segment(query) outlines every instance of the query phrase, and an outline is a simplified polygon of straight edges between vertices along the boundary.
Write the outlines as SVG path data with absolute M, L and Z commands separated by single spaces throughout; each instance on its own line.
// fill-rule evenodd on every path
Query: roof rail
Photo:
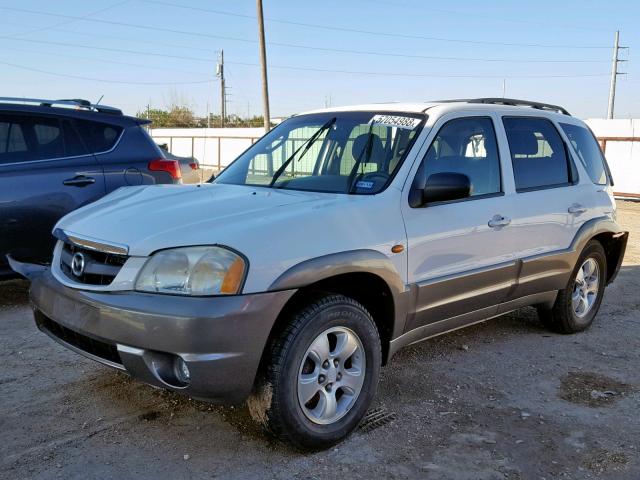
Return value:
M 467 103 L 495 104 L 498 105 L 521 106 L 528 106 L 537 109 L 554 111 L 570 116 L 570 113 L 565 108 L 556 105 L 539 102 L 515 99 L 495 97 L 497 98 L 487 97 L 489 98 L 479 98 L 466 100 Z
M 16 97 L 0 97 L 0 103 L 27 104 L 37 104 L 41 106 L 52 107 L 56 105 L 68 106 L 72 106 L 83 109 L 104 113 L 118 115 L 122 115 L 123 113 L 120 109 L 104 105 L 92 104 L 87 100 L 79 99 L 68 99 L 52 100 Z
M 515 99 L 496 97 L 486 97 L 488 98 L 464 99 L 438 100 L 433 103 L 469 103 L 490 104 L 516 106 L 527 106 L 538 109 L 554 111 L 570 116 L 572 115 L 564 108 L 556 105 L 539 102 Z

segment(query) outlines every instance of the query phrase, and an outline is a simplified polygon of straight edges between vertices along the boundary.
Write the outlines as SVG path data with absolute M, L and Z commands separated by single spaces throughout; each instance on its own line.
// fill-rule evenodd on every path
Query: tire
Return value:
M 381 361 L 381 346 L 378 332 L 372 317 L 363 306 L 351 298 L 341 295 L 327 295 L 313 300 L 296 312 L 281 333 L 271 342 L 258 387 L 248 402 L 252 417 L 278 438 L 304 450 L 325 449 L 339 442 L 355 429 L 368 409 L 376 394 Z
M 591 240 L 586 246 L 577 261 L 567 286 L 560 291 L 552 308 L 538 307 L 538 314 L 540 319 L 548 328 L 559 333 L 569 334 L 583 331 L 591 325 L 600 307 L 603 297 L 606 284 L 607 272 L 607 264 L 604 250 L 599 241 Z M 590 275 L 591 281 L 591 288 L 587 288 L 588 280 L 584 285 L 583 289 L 579 284 L 585 272 L 589 272 L 595 264 L 597 279 Z M 578 302 L 578 307 L 574 302 L 572 297 L 575 293 L 576 298 L 582 297 L 579 291 L 590 291 L 584 298 L 588 300 L 587 304 Z

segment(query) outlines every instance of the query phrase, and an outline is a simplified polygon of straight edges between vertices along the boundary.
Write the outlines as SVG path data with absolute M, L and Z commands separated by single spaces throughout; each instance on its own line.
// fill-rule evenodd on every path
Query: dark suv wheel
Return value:
M 577 261 L 570 280 L 566 288 L 560 291 L 552 308 L 546 309 L 538 306 L 538 313 L 541 319 L 549 328 L 560 333 L 574 333 L 582 331 L 590 326 L 600 307 L 605 289 L 607 274 L 607 264 L 604 249 L 598 241 L 592 240 L 586 246 Z
M 248 402 L 252 416 L 278 437 L 304 449 L 317 449 L 326 448 L 342 440 L 356 427 L 366 412 L 376 393 L 381 360 L 380 340 L 375 323 L 365 308 L 353 299 L 340 295 L 328 295 L 315 300 L 297 312 L 283 331 L 272 343 L 266 368 L 259 390 Z

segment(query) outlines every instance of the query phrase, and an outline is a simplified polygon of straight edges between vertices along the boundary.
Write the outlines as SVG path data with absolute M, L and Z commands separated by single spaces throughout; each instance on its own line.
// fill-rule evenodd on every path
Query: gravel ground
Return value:
M 27 300 L 28 284 L 20 281 L 5 282 L 0 288 L 0 478 L 331 478 L 528 479 L 583 478 L 640 479 L 640 368 L 640 204 L 619 202 L 619 222 L 633 233 L 622 270 L 615 284 L 608 288 L 596 323 L 585 333 L 569 336 L 550 334 L 540 326 L 533 309 L 526 309 L 402 350 L 383 371 L 378 398 L 369 422 L 338 447 L 325 452 L 303 455 L 265 437 L 249 419 L 246 407 L 216 407 L 133 382 L 128 377 L 63 349 L 35 329 Z

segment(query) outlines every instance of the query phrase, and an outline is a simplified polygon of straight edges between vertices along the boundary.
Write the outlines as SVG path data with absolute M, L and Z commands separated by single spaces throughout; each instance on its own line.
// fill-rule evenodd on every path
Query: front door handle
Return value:
M 511 219 L 508 218 L 500 215 L 494 215 L 488 222 L 488 226 L 492 228 L 499 228 L 507 226 L 511 223 Z
M 578 204 L 572 204 L 568 209 L 568 213 L 576 215 L 580 215 L 586 212 L 587 208 L 582 205 Z
M 73 178 L 64 180 L 63 183 L 64 185 L 69 186 L 83 187 L 92 184 L 96 182 L 95 178 L 82 175 L 80 175 Z

